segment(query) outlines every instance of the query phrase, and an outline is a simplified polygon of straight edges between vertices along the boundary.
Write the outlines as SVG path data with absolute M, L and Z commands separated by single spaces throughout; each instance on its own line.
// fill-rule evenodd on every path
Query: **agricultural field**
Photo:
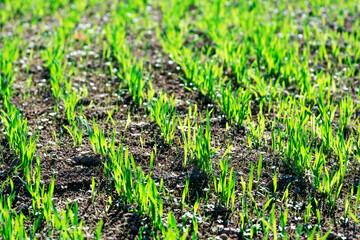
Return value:
M 360 2 L 356 0 L 271 1 L 179 0 L 0 0 L 0 239 L 296 239 L 360 239 L 360 126 L 359 122 L 360 110 Z

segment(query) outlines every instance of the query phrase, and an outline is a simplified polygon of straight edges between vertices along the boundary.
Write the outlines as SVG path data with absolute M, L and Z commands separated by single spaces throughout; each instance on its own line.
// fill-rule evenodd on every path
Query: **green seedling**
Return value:
M 12 202 L 15 195 L 13 194 L 7 198 L 1 196 L 0 201 L 0 236 L 1 236 L 5 239 L 16 239 L 20 238 L 24 239 L 29 237 L 28 236 L 24 227 L 24 222 L 26 218 L 22 213 L 18 214 L 13 210 L 11 208 Z
M 63 101 L 65 109 L 65 113 L 67 120 L 69 124 L 74 124 L 76 117 L 77 113 L 76 112 L 76 107 L 78 106 L 80 98 L 81 98 L 82 93 L 81 91 L 78 95 L 75 91 L 72 91 L 71 94 L 64 94 L 63 97 Z M 69 93 L 71 88 L 71 82 L 65 85 L 68 85 L 66 86 L 68 90 L 67 93 Z M 79 112 L 79 116 L 83 115 L 82 114 L 83 108 L 82 104 Z
M 166 94 L 161 92 L 158 98 L 152 99 L 149 104 L 150 116 L 153 122 L 155 120 L 159 127 L 166 142 L 171 146 L 174 138 L 177 127 L 177 122 L 175 106 L 177 99 L 172 97 L 168 98 Z
M 190 182 L 189 176 L 186 181 L 185 187 L 182 194 L 182 211 L 184 211 L 184 207 L 186 206 L 186 199 L 188 198 L 189 184 L 189 180 Z
M 231 208 L 233 212 L 234 210 L 235 196 L 235 185 L 236 173 L 233 172 L 233 168 L 232 167 L 228 176 L 228 171 L 229 153 L 231 150 L 231 146 L 228 146 L 228 147 L 222 158 L 219 162 L 221 172 L 220 176 L 217 181 L 215 174 L 213 174 L 214 186 L 215 191 L 218 197 L 225 206 L 229 206 L 229 203 L 231 203 Z
M 8 109 L 8 114 L 3 111 L 1 112 L 0 117 L 5 127 L 6 137 L 14 156 L 16 156 L 19 154 L 21 165 L 24 172 L 26 172 L 33 160 L 36 148 L 36 144 L 38 139 L 38 134 L 34 134 L 30 136 L 29 132 L 29 128 L 27 124 L 27 119 L 24 119 L 23 116 L 17 108 L 16 110 L 14 105 L 10 105 L 12 106 Z
M 79 122 L 79 120 L 77 121 L 73 121 L 71 125 L 72 126 L 67 126 L 63 125 L 63 126 L 68 132 L 71 136 L 72 137 L 74 146 L 81 146 L 82 142 L 83 134 L 83 129 L 84 129 L 81 123 L 81 119 Z M 54 136 L 56 136 L 55 134 Z

